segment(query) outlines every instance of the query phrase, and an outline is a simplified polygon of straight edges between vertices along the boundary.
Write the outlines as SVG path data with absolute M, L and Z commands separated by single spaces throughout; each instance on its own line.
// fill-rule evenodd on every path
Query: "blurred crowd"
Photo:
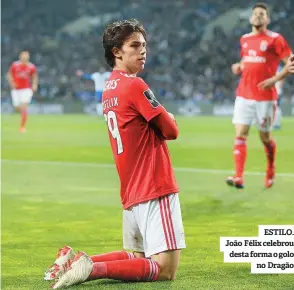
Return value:
M 99 71 L 102 67 L 109 70 L 104 60 L 102 42 L 102 35 L 105 24 L 110 20 L 136 18 L 144 24 L 148 34 L 148 51 L 146 69 L 142 76 L 161 100 L 184 100 L 191 99 L 195 101 L 219 103 L 232 102 L 238 78 L 231 73 L 230 68 L 231 64 L 239 60 L 239 39 L 242 34 L 249 32 L 250 28 L 247 17 L 239 17 L 229 33 L 223 25 L 214 26 L 211 39 L 204 37 L 207 26 L 220 16 L 234 7 L 246 10 L 254 3 L 247 0 L 205 0 L 200 1 L 186 0 L 176 0 L 172 1 L 164 0 L 119 0 L 107 1 L 85 0 L 53 0 L 49 1 L 41 0 L 2 0 L 2 33 L 1 37 L 2 55 L 2 97 L 9 97 L 9 88 L 5 75 L 12 61 L 17 59 L 19 51 L 25 49 L 31 52 L 31 61 L 37 65 L 40 77 L 40 85 L 38 96 L 39 100 L 59 100 L 76 99 L 85 94 L 93 95 L 94 87 L 91 81 L 82 81 L 74 74 L 78 68 L 90 73 Z M 271 0 L 271 21 L 270 29 L 281 33 L 287 40 L 293 49 L 294 5 L 292 0 Z M 285 85 L 286 95 L 290 96 L 294 94 L 293 79 L 289 79 Z M 69 31 L 63 27 L 78 19 L 82 22 L 74 28 L 81 31 L 75 32 L 73 28 Z M 89 18 L 92 25 L 84 30 L 80 29 Z

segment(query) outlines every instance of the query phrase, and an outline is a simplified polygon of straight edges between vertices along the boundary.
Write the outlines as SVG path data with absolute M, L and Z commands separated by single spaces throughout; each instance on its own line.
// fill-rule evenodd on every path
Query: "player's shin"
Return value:
M 93 268 L 88 280 L 93 280 L 106 278 L 118 280 L 129 281 L 155 281 L 158 279 L 160 272 L 160 267 L 158 263 L 150 259 L 142 258 L 135 259 L 127 260 L 111 261 L 107 262 L 94 263 Z
M 127 260 L 136 258 L 134 254 L 129 252 L 123 251 L 117 251 L 113 252 L 90 256 L 91 259 L 94 263 L 99 262 L 113 261 L 122 260 Z
M 267 168 L 270 169 L 275 167 L 275 162 L 276 148 L 276 144 L 274 140 L 275 139 L 270 139 L 269 142 L 263 142 L 267 159 Z
M 274 140 L 270 138 L 269 142 L 263 142 L 267 159 L 267 168 L 265 180 L 265 187 L 268 188 L 272 187 L 274 183 L 275 173 L 275 162 L 276 148 L 276 144 Z
M 276 148 L 276 144 L 274 140 L 275 139 L 270 139 L 269 142 L 263 142 L 264 144 L 265 151 L 267 159 L 267 171 L 273 171 L 275 170 L 275 166 Z
M 237 137 L 236 136 L 235 141 L 233 152 L 235 164 L 235 176 L 238 177 L 243 178 L 245 166 L 247 155 L 247 139 L 243 137 Z
M 28 117 L 28 111 L 27 107 L 22 107 L 20 110 L 21 117 L 21 121 L 20 128 L 25 128 L 25 125 L 27 121 Z

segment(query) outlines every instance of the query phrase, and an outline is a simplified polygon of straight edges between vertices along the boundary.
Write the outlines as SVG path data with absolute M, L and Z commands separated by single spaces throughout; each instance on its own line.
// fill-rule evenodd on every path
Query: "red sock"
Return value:
M 276 148 L 276 144 L 274 140 L 272 138 L 269 143 L 264 143 L 265 153 L 266 151 L 267 163 L 267 167 L 271 169 L 275 167 L 275 162 Z
M 136 258 L 134 254 L 124 251 L 119 251 L 115 252 L 112 252 L 104 254 L 96 255 L 90 257 L 94 263 L 97 262 L 104 262 L 108 261 L 125 260 L 132 259 Z
M 142 258 L 135 258 L 137 259 L 125 260 L 114 261 L 102 262 L 94 263 L 93 269 L 90 275 L 88 280 L 92 280 L 108 278 L 117 280 L 130 281 L 155 281 L 158 279 L 160 271 L 160 267 L 158 263 L 150 259 Z
M 20 127 L 22 128 L 25 127 L 26 122 L 28 117 L 28 113 L 27 109 L 25 109 L 21 111 L 21 123 Z
M 235 168 L 236 176 L 239 177 L 243 177 L 246 159 L 247 157 L 247 142 L 246 138 L 240 137 L 236 137 L 235 140 L 234 148 L 233 155 L 234 153 Z

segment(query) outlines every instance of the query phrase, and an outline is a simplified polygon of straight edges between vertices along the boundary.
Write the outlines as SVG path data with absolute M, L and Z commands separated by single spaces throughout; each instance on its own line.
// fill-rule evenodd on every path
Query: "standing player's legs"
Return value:
M 68 271 L 54 284 L 53 289 L 57 289 L 63 287 L 81 283 L 86 281 L 106 278 L 129 281 L 145 281 L 168 280 L 174 280 L 180 259 L 180 249 L 185 247 L 184 234 L 179 200 L 177 194 L 173 194 L 163 197 L 134 206 L 130 211 L 124 211 L 123 224 L 123 229 L 124 247 L 134 251 L 134 256 L 130 257 L 130 253 L 122 251 L 124 253 L 128 253 L 124 259 L 102 262 L 111 253 L 96 256 L 101 261 L 97 262 L 93 261 L 95 256 L 88 257 L 85 253 L 80 253 L 76 255 Z
M 275 119 L 276 105 L 276 101 L 261 101 L 256 103 L 256 114 L 257 124 L 260 134 L 260 138 L 264 146 L 265 151 L 267 159 L 267 166 L 265 182 L 265 187 L 268 188 L 272 186 L 274 182 L 275 174 L 275 164 L 276 148 L 276 144 L 274 140 L 271 135 L 271 133 L 274 117 Z
M 11 92 L 13 105 L 18 112 L 20 113 L 21 117 L 21 121 L 19 130 L 22 134 L 26 131 L 25 126 L 27 121 L 28 115 L 28 105 L 31 101 L 33 93 L 31 89 L 27 88 L 29 89 L 25 89 L 13 90 Z
M 250 100 L 237 96 L 235 102 L 233 117 L 233 123 L 235 126 L 235 139 L 234 143 L 233 152 L 235 167 L 235 175 L 228 177 L 226 181 L 228 185 L 233 186 L 237 188 L 244 188 L 244 172 L 247 155 L 247 138 L 249 134 L 250 125 L 254 119 L 255 115 L 255 100 Z

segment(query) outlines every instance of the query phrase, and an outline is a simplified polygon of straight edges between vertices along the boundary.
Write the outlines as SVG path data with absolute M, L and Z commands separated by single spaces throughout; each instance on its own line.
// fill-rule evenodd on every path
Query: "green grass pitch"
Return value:
M 121 249 L 122 244 L 121 231 L 121 218 L 122 214 L 119 197 L 119 181 L 114 166 L 105 124 L 102 119 L 81 115 L 47 116 L 30 116 L 27 134 L 18 133 L 19 116 L 2 116 L 2 213 L 2 289 L 8 290 L 33 289 L 49 289 L 50 283 L 43 281 L 44 269 L 53 262 L 58 249 L 66 244 L 90 254 L 95 254 Z M 234 133 L 230 118 L 205 117 L 191 118 L 182 118 L 178 117 L 180 132 L 179 140 L 168 142 L 173 163 L 181 190 L 180 194 L 187 246 L 183 252 L 176 282 L 126 283 L 110 280 L 100 280 L 73 287 L 73 289 L 200 289 L 217 290 L 244 289 L 249 290 L 260 289 L 287 290 L 294 289 L 294 275 L 264 275 L 250 274 L 250 264 L 223 263 L 223 255 L 219 250 L 219 240 L 221 236 L 257 236 L 259 224 L 294 224 L 294 118 L 285 119 L 282 130 L 274 133 L 278 146 L 277 172 L 281 174 L 277 177 L 275 186 L 269 190 L 264 190 L 265 153 L 257 135 L 256 129 L 252 128 L 249 144 L 246 180 L 246 187 L 242 192 L 227 187 L 223 181 L 233 167 L 232 148 Z

